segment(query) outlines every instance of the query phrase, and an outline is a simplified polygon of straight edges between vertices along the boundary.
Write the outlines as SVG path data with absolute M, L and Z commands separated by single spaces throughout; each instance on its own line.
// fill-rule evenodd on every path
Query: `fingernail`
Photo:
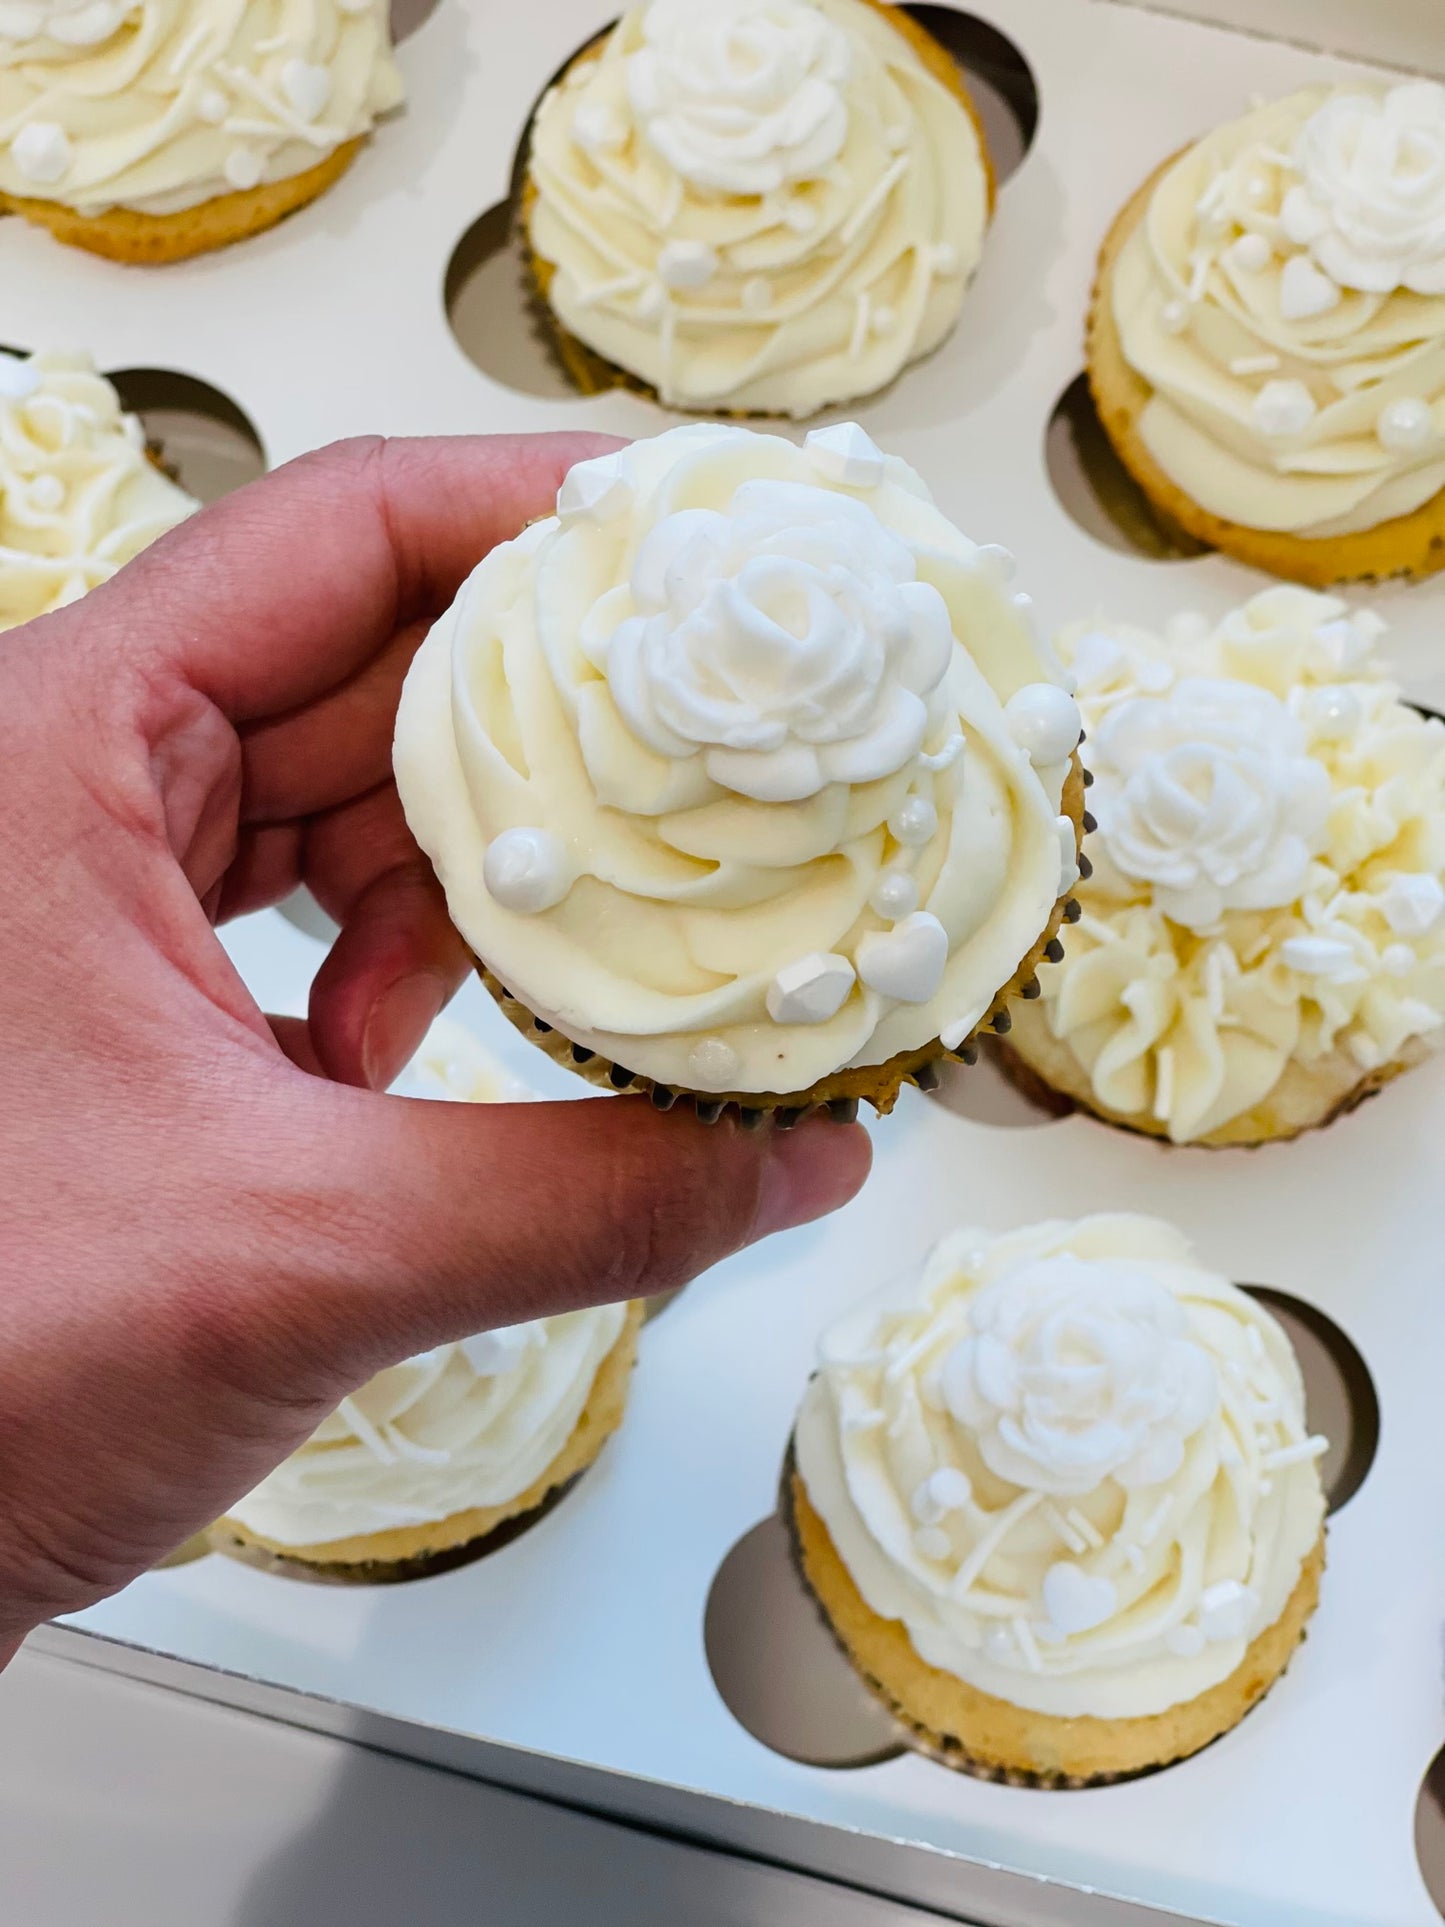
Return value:
M 424 971 L 397 980 L 376 1002 L 366 1024 L 362 1049 L 362 1064 L 367 1083 L 372 1089 L 383 1089 L 390 1084 L 414 1053 L 432 1022 L 439 1016 L 447 1000 L 446 984 L 436 972 Z
M 873 1151 L 867 1133 L 859 1126 L 842 1126 L 822 1117 L 786 1133 L 773 1132 L 768 1139 L 752 1236 L 754 1241 L 784 1229 L 813 1221 L 839 1208 L 853 1197 L 867 1177 Z

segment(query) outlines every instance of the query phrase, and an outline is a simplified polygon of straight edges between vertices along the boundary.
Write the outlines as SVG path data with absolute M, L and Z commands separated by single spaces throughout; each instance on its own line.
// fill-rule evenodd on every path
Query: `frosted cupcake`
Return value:
M 1182 1234 L 1157 1220 L 1121 1215 L 1046 1224 L 996 1239 L 965 1229 L 943 1241 L 916 1280 L 865 1303 L 827 1332 L 797 1421 L 791 1499 L 803 1573 L 858 1671 L 948 1763 L 986 1774 L 1074 1784 L 1147 1770 L 1193 1753 L 1237 1723 L 1285 1669 L 1315 1606 L 1323 1558 L 1322 1439 L 1307 1434 L 1300 1372 L 1284 1331 L 1255 1299 L 1200 1265 Z
M 1083 913 L 1060 964 L 1041 971 L 1042 1001 L 1021 1012 L 1009 1042 L 1012 1059 L 1052 1089 L 1109 1120 L 1182 1143 L 1255 1144 L 1324 1124 L 1440 1045 L 1445 1007 L 1445 727 L 1405 704 L 1374 649 L 1384 623 L 1331 597 L 1283 586 L 1257 595 L 1212 629 L 1203 617 L 1178 617 L 1163 639 L 1138 629 L 1077 626 L 1059 638 L 1087 725 L 1094 872 L 1078 893 Z
M 0 8 L 0 206 L 49 228 L 59 239 L 124 262 L 167 262 L 222 246 L 264 229 L 317 196 L 346 170 L 378 116 L 399 104 L 403 88 L 392 58 L 387 0 L 318 0 L 299 10 L 275 0 L 237 6 L 222 0 L 7 0 Z
M 1445 92 L 1436 82 L 1355 82 L 1301 91 L 1223 127 L 1166 164 L 1122 211 L 1103 249 L 1089 335 L 1089 374 L 1101 418 L 1119 453 L 1155 505 L 1192 535 L 1266 570 L 1317 586 L 1351 578 L 1428 574 L 1445 564 Z
M 115 389 L 85 356 L 46 353 L 26 358 L 0 353 L 0 631 L 74 602 L 200 505 L 166 477 L 148 453 L 145 432 L 138 418 L 124 412 Z
M 954 324 L 980 253 L 992 203 L 992 178 L 981 131 L 953 59 L 901 9 L 866 0 L 659 0 L 630 9 L 600 46 L 583 54 L 538 109 L 530 144 L 523 216 L 536 274 L 569 370 L 586 393 L 629 379 L 680 410 L 801 416 L 874 392 L 942 341 Z
M 419 651 L 403 692 L 396 734 L 395 773 L 409 824 L 444 885 L 452 917 L 510 1016 L 543 1046 L 602 1084 L 650 1091 L 663 1109 L 682 1092 L 713 1116 L 729 1101 L 749 1111 L 892 1103 L 902 1081 L 930 1082 L 945 1050 L 971 1055 L 978 1028 L 1007 1028 L 1009 994 L 1029 993 L 1076 879 L 1082 786 L 1073 757 L 1080 721 L 1057 664 L 1031 631 L 1026 600 L 1007 591 L 1008 558 L 968 541 L 943 516 L 916 475 L 851 424 L 812 432 L 803 446 L 739 428 L 696 424 L 573 468 L 551 516 L 487 556 Z
M 340 1404 L 309 1439 L 210 1530 L 212 1546 L 289 1573 L 366 1583 L 405 1579 L 448 1568 L 489 1550 L 503 1534 L 527 1521 L 592 1463 L 622 1420 L 643 1310 L 637 1303 L 596 1307 L 480 1334 L 427 1352 L 378 1374 Z M 462 1026 L 443 1020 L 433 1027 L 416 1059 L 396 1087 L 400 1094 L 479 1102 L 507 1101 L 530 1096 Z

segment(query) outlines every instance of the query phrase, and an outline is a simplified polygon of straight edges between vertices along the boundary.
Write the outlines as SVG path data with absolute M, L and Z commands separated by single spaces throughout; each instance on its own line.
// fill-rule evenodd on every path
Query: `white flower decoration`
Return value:
M 669 760 L 702 755 L 707 775 L 724 788 L 767 803 L 805 799 L 832 783 L 863 784 L 894 774 L 919 752 L 929 724 L 928 698 L 944 677 L 955 645 L 947 607 L 936 589 L 916 579 L 914 555 L 861 502 L 811 485 L 759 480 L 740 485 L 726 510 L 680 509 L 657 524 L 637 551 L 630 583 L 634 613 L 620 622 L 606 645 L 606 676 L 619 711 L 637 738 Z
M 1401 287 L 1425 295 L 1445 294 L 1445 86 L 1431 81 L 1411 81 L 1390 88 L 1382 97 L 1364 93 L 1334 94 L 1310 116 L 1298 138 L 1293 162 L 1302 180 L 1288 191 L 1280 212 L 1286 237 L 1309 250 L 1320 269 L 1340 286 L 1384 295 Z
M 942 1389 L 949 1411 L 973 1436 L 989 1469 L 1015 1485 L 1057 1496 L 1089 1494 L 1111 1476 L 1126 1489 L 1155 1484 L 1173 1477 L 1183 1462 L 1185 1445 L 1217 1409 L 1219 1387 L 1210 1355 L 1190 1337 L 1186 1313 L 1174 1295 L 1143 1268 L 1127 1262 L 1100 1263 L 1062 1254 L 1024 1263 L 980 1291 L 969 1309 L 970 1334 L 949 1355 L 942 1370 Z
M 1167 695 L 1129 699 L 1105 716 L 1090 741 L 1089 762 L 1097 780 L 1090 802 L 1108 858 L 1123 876 L 1151 887 L 1155 905 L 1172 920 L 1200 933 L 1215 928 L 1226 910 L 1257 910 L 1290 904 L 1302 893 L 1311 859 L 1324 844 L 1332 790 L 1326 769 L 1306 753 L 1303 729 L 1280 700 L 1267 690 L 1223 679 L 1191 677 L 1177 681 Z
M 848 37 L 822 11 L 799 0 L 654 0 L 643 22 L 644 45 L 628 61 L 627 88 L 634 115 L 653 147 L 681 177 L 699 187 L 740 196 L 767 194 L 796 181 L 817 178 L 844 146 L 848 111 L 843 92 L 851 61 Z

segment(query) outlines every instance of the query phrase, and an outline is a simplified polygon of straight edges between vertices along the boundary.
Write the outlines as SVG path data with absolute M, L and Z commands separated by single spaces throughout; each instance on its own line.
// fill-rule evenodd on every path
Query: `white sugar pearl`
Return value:
M 920 1555 L 935 1561 L 944 1561 L 952 1555 L 952 1544 L 947 1534 L 936 1525 L 921 1527 L 914 1532 L 913 1543 Z
M 1305 707 L 1307 719 L 1319 735 L 1331 740 L 1347 738 L 1358 729 L 1363 718 L 1363 710 L 1359 697 L 1350 688 L 1335 686 L 1310 691 Z
M 483 863 L 483 878 L 487 891 L 501 907 L 522 914 L 534 914 L 554 906 L 565 897 L 575 877 L 563 841 L 548 830 L 532 827 L 517 827 L 503 832 L 489 843 Z
M 1159 318 L 1161 328 L 1168 334 L 1181 334 L 1189 324 L 1189 307 L 1184 301 L 1176 298 L 1168 301 L 1161 308 Z
M 1387 946 L 1380 957 L 1381 964 L 1386 973 L 1395 977 L 1405 977 L 1412 972 L 1416 964 L 1416 954 L 1412 947 L 1403 943 L 1394 943 Z
M 628 128 L 620 114 L 607 103 L 594 100 L 582 100 L 574 111 L 570 131 L 574 143 L 588 153 L 614 149 L 624 144 Z
M 260 156 L 255 150 L 244 147 L 236 147 L 228 153 L 223 164 L 223 174 L 230 186 L 239 191 L 248 191 L 255 188 L 260 182 L 263 174 L 263 164 Z
M 0 350 L 0 400 L 21 401 L 34 394 L 41 384 L 41 377 L 28 360 Z
M 888 819 L 888 829 L 898 843 L 906 846 L 919 847 L 927 844 L 934 836 L 938 827 L 937 811 L 933 803 L 924 797 L 910 796 Z
M 226 120 L 230 106 L 227 95 L 216 87 L 206 87 L 197 97 L 196 110 L 200 118 L 209 124 L 218 125 Z
M 880 337 L 886 337 L 894 331 L 897 325 L 897 314 L 895 309 L 887 304 L 881 304 L 872 311 L 870 325 L 873 333 Z
M 869 897 L 870 907 L 880 916 L 892 921 L 897 921 L 909 915 L 919 907 L 919 888 L 914 878 L 905 871 L 891 870 L 882 873 L 875 883 Z
M 1028 756 L 1033 764 L 1046 766 L 1062 762 L 1071 755 L 1079 741 L 1082 725 L 1080 710 L 1074 698 L 1053 683 L 1039 682 L 1020 687 L 1008 700 L 1004 707 L 1005 722 L 1014 741 Z
M 771 307 L 773 298 L 772 286 L 766 277 L 760 275 L 751 277 L 744 283 L 741 293 L 741 301 L 744 308 L 750 312 L 757 313 L 765 312 Z
M 1409 397 L 1394 400 L 1382 408 L 1376 422 L 1376 435 L 1382 446 L 1394 452 L 1412 452 L 1425 446 L 1432 439 L 1433 417 L 1429 404 L 1420 399 Z
M 30 484 L 29 499 L 33 506 L 43 512 L 52 512 L 60 508 L 66 497 L 65 485 L 58 476 L 51 474 L 41 474 Z
M 933 272 L 940 277 L 951 277 L 959 272 L 962 264 L 959 250 L 951 243 L 944 242 L 935 245 L 929 258 Z

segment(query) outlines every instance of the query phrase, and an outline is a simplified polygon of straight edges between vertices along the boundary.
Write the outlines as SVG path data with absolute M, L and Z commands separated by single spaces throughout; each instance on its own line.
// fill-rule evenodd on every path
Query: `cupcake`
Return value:
M 0 631 L 10 628 L 75 601 L 200 505 L 167 477 L 148 450 L 144 428 L 137 418 L 124 412 L 115 389 L 84 355 L 46 353 L 23 358 L 0 351 Z
M 522 216 L 540 293 L 567 367 L 585 393 L 627 382 L 684 411 L 800 416 L 877 391 L 950 333 L 979 258 L 993 200 L 992 176 L 981 130 L 953 58 L 902 9 L 873 0 L 658 0 L 631 8 L 600 44 L 585 51 L 540 105 L 531 134 Z
M 623 1416 L 643 1308 L 637 1303 L 601 1306 L 495 1330 L 446 1344 L 381 1372 L 341 1403 L 308 1440 L 210 1530 L 212 1547 L 292 1575 L 370 1583 L 413 1578 L 476 1558 L 533 1517 L 593 1462 Z M 441 1019 L 396 1087 L 400 1094 L 489 1103 L 531 1096 L 460 1025 Z
M 801 1570 L 856 1669 L 941 1759 L 982 1775 L 1074 1785 L 1146 1771 L 1192 1754 L 1236 1724 L 1286 1668 L 1315 1606 L 1323 1558 L 1324 1503 L 1317 1463 L 1326 1441 L 1307 1435 L 1301 1376 L 1285 1332 L 1257 1300 L 1201 1266 L 1181 1233 L 1156 1219 L 1111 1215 L 1041 1225 L 996 1239 L 963 1229 L 937 1247 L 918 1278 L 863 1305 L 827 1332 L 797 1420 L 790 1499 Z
M 1082 913 L 1061 963 L 1041 970 L 1042 1000 L 1021 1012 L 1008 1043 L 1012 1065 L 1102 1118 L 1181 1143 L 1258 1144 L 1324 1124 L 1440 1045 L 1445 1010 L 1445 727 L 1405 704 L 1375 650 L 1384 625 L 1372 612 L 1296 587 L 1263 591 L 1211 628 L 1202 616 L 1177 617 L 1162 638 L 1134 629 L 1076 626 L 1059 638 L 1088 728 L 1093 874 L 1078 892 Z
M 0 212 L 13 211 L 50 229 L 59 239 L 119 261 L 164 263 L 220 247 L 264 229 L 317 196 L 346 170 L 378 116 L 400 103 L 403 87 L 392 57 L 386 0 L 322 0 L 297 10 L 273 0 L 238 6 L 215 0 L 8 0 L 0 9 Z
M 887 1111 L 904 1080 L 929 1083 L 945 1051 L 971 1055 L 979 1027 L 1007 1028 L 1009 995 L 1030 993 L 1076 877 L 1083 788 L 1074 757 L 1080 720 L 1055 659 L 1032 633 L 1026 598 L 1008 593 L 1009 557 L 966 540 L 937 508 L 917 475 L 851 424 L 811 432 L 803 446 L 738 427 L 696 424 L 573 467 L 550 516 L 486 557 L 420 649 L 404 688 L 396 730 L 395 774 L 409 825 L 444 885 L 452 918 L 510 1017 L 547 1049 L 603 1085 L 649 1091 L 662 1109 L 684 1093 L 711 1116 L 733 1101 L 747 1113 L 868 1102 Z
M 1156 508 L 1197 538 L 1267 571 L 1318 587 L 1353 578 L 1426 575 L 1445 565 L 1445 88 L 1433 81 L 1315 86 L 1248 113 L 1166 163 L 1124 208 L 1104 245 L 1089 328 L 1089 376 L 1101 420 L 1116 449 Z

